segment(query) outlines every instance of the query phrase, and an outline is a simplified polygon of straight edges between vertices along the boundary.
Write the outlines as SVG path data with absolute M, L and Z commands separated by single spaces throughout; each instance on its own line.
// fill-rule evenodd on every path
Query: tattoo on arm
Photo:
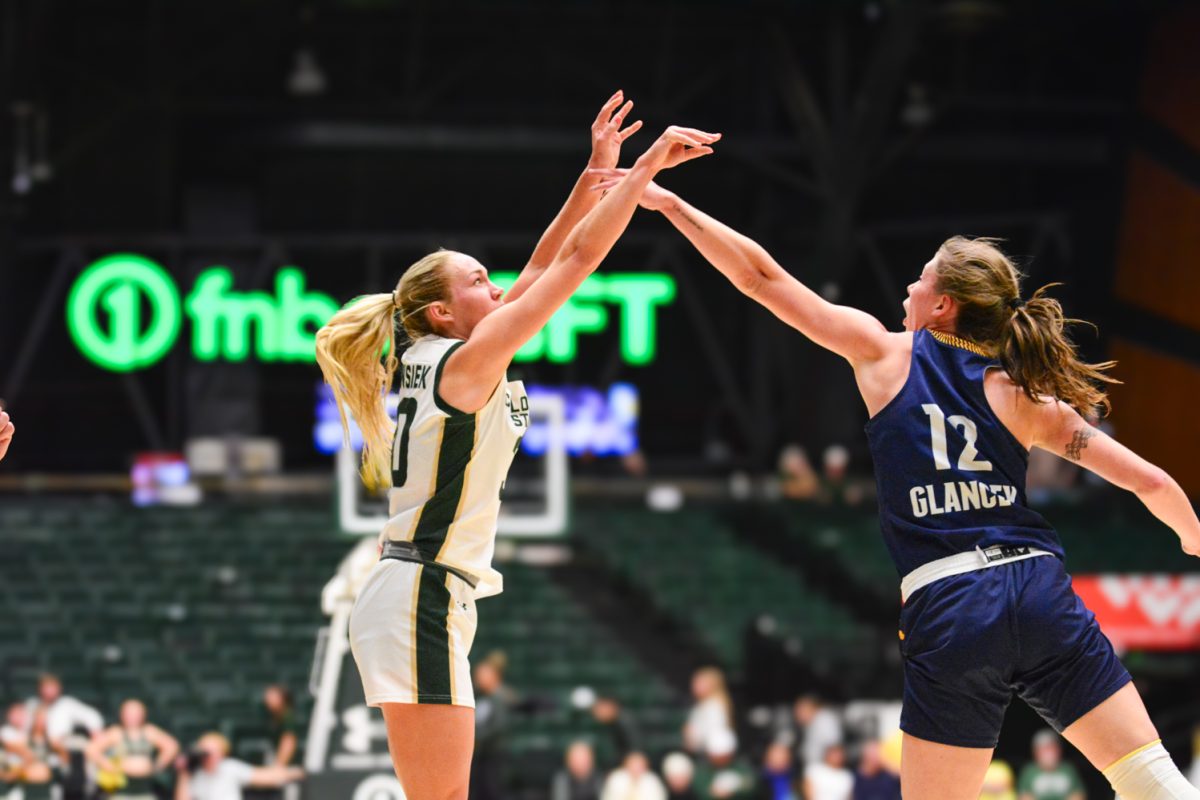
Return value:
M 697 221 L 687 214 L 681 206 L 676 205 L 675 210 L 688 222 L 698 230 L 703 231 L 703 227 Z
M 1079 461 L 1082 455 L 1082 451 L 1086 449 L 1088 440 L 1095 435 L 1095 431 L 1089 428 L 1085 428 L 1076 431 L 1073 435 L 1072 440 L 1066 445 L 1065 452 L 1066 456 L 1072 460 Z

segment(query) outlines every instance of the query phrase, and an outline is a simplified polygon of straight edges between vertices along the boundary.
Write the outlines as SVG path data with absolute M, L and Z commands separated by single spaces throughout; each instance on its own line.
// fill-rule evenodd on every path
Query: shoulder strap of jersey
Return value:
M 466 413 L 445 402 L 440 393 L 440 383 L 446 362 L 451 354 L 465 343 L 466 341 L 437 336 L 428 336 L 415 341 L 401 356 L 401 364 L 435 364 L 432 387 L 432 397 L 439 410 L 451 417 L 470 416 Z

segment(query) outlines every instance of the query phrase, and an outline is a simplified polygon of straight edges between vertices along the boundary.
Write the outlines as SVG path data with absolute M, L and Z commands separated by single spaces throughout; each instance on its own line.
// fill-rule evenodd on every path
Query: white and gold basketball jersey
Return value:
M 424 557 L 473 574 L 480 579 L 474 596 L 484 597 L 502 592 L 502 577 L 491 567 L 501 492 L 517 447 L 529 424 L 529 402 L 522 382 L 502 379 L 484 407 L 472 414 L 451 407 L 437 393 L 445 361 L 464 341 L 428 335 L 414 342 L 402 355 L 395 380 L 400 399 L 392 451 L 392 487 L 388 492 L 390 518 L 381 535 L 385 539 L 414 542 Z

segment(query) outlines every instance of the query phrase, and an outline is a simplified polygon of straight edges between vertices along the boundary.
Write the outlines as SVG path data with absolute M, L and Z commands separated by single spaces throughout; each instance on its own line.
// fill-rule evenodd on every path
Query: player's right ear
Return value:
M 441 325 L 450 324 L 454 321 L 453 313 L 445 302 L 438 301 L 431 304 L 427 307 L 427 312 L 431 323 L 435 325 Z

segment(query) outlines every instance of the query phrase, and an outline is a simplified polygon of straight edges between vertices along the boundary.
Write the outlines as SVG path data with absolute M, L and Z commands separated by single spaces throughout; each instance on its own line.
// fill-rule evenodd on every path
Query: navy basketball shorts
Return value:
M 899 619 L 905 682 L 901 729 L 914 736 L 933 742 L 964 747 L 993 748 L 997 743 L 1005 711 L 1014 694 L 1020 697 L 1060 732 L 1132 680 L 1092 615 L 1074 591 L 1062 561 L 1054 556 L 1040 556 L 938 580 L 916 592 L 904 605 Z

